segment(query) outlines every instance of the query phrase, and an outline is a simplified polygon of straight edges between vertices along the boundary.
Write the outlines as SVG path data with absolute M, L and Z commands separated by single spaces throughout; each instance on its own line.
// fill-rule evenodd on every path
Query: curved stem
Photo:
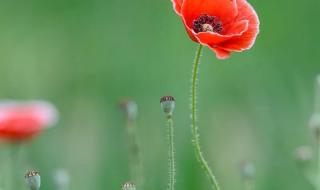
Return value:
M 168 117 L 167 119 L 168 131 L 169 149 L 168 153 L 169 159 L 169 190 L 174 190 L 175 188 L 175 181 L 176 183 L 175 176 L 175 155 L 174 138 L 174 134 L 173 121 L 171 117 Z
M 211 183 L 212 188 L 216 190 L 220 190 L 220 188 L 215 176 L 214 175 L 203 155 L 201 151 L 201 149 L 199 139 L 199 135 L 198 128 L 196 124 L 197 118 L 196 112 L 197 108 L 196 107 L 197 87 L 197 83 L 199 72 L 199 68 L 201 52 L 202 52 L 203 46 L 200 44 L 196 52 L 194 62 L 192 75 L 191 92 L 191 114 L 192 126 L 191 124 L 192 132 L 192 140 L 195 151 L 196 156 L 202 168 L 206 173 Z

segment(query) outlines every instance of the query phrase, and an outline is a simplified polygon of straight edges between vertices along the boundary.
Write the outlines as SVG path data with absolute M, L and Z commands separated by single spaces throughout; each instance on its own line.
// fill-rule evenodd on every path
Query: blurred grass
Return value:
M 116 103 L 119 97 L 128 96 L 133 97 L 139 105 L 139 131 L 146 177 L 146 189 L 164 189 L 166 185 L 166 168 L 167 155 L 164 122 L 159 103 L 159 96 L 173 94 L 177 100 L 175 118 L 177 149 L 177 189 L 209 189 L 208 183 L 203 174 L 199 169 L 191 148 L 189 118 L 189 83 L 193 58 L 196 45 L 188 39 L 181 22 L 172 9 L 170 1 L 157 0 L 153 1 L 81 0 L 62 1 L 38 0 L 23 1 L 15 0 L 0 0 L 0 97 L 4 99 L 48 99 L 57 105 L 61 114 L 59 126 L 44 133 L 39 139 L 23 147 L 25 166 L 20 170 L 21 175 L 27 167 L 39 168 L 43 178 L 43 189 L 54 189 L 51 174 L 57 168 L 67 168 L 71 175 L 71 189 L 120 189 L 120 185 L 129 178 L 126 147 L 125 124 Z M 315 75 L 320 71 L 318 47 L 320 27 L 316 16 L 320 7 L 319 0 L 299 1 L 263 1 L 251 0 L 260 17 L 261 25 L 261 32 L 253 49 L 245 53 L 235 54 L 227 61 L 218 61 L 212 52 L 206 50 L 202 58 L 199 102 L 200 126 L 203 147 L 211 165 L 215 170 L 223 189 L 241 189 L 241 183 L 238 174 L 238 161 L 245 159 L 253 160 L 257 166 L 257 189 L 292 189 L 312 189 L 292 162 L 292 152 L 295 147 L 308 142 L 307 122 L 313 110 L 314 86 Z

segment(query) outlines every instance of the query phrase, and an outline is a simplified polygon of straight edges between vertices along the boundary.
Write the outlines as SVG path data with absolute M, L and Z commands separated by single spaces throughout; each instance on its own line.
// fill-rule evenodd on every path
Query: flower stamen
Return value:
M 192 27 L 195 33 L 204 32 L 210 32 L 221 33 L 223 29 L 221 21 L 216 17 L 214 16 L 210 16 L 206 14 L 203 14 L 199 16 L 199 18 L 194 20 L 193 23 L 193 27 Z

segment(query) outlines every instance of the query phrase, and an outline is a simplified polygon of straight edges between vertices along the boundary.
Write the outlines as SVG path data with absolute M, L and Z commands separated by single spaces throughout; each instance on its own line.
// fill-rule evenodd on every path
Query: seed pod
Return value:
M 127 182 L 122 185 L 122 190 L 136 190 L 135 184 L 131 182 Z
M 138 113 L 138 107 L 135 101 L 127 99 L 124 99 L 120 100 L 120 101 L 119 105 L 124 114 L 126 119 L 130 121 L 135 121 L 137 117 Z
M 32 190 L 39 190 L 40 188 L 41 183 L 41 179 L 39 174 L 40 173 L 34 170 L 30 170 L 32 171 L 27 172 L 25 176 L 25 179 L 27 184 L 30 188 Z
M 167 117 L 171 117 L 175 108 L 175 100 L 173 96 L 164 96 L 160 98 L 160 100 L 161 106 L 164 112 Z

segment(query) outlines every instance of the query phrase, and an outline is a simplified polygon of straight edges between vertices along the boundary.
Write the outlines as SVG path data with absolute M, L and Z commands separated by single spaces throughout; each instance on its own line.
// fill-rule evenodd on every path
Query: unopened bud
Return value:
M 314 113 L 311 118 L 309 124 L 312 135 L 317 139 L 315 140 L 320 140 L 320 113 Z
M 120 107 L 122 110 L 127 120 L 134 121 L 136 120 L 138 113 L 138 107 L 135 101 L 127 99 L 124 99 L 120 101 Z
M 247 161 L 243 161 L 240 166 L 240 170 L 242 178 L 246 180 L 252 180 L 250 179 L 254 178 L 256 170 L 254 164 L 251 162 Z
M 122 185 L 122 190 L 136 190 L 135 184 L 131 182 L 127 182 Z
M 161 106 L 163 110 L 167 117 L 171 117 L 175 108 L 175 100 L 173 96 L 164 96 L 160 98 L 160 100 Z
M 303 164 L 310 163 L 313 158 L 313 154 L 311 148 L 307 146 L 300 146 L 302 147 L 298 147 L 295 152 L 295 159 L 299 162 Z
M 30 170 L 32 171 L 27 172 L 25 176 L 25 179 L 27 184 L 30 188 L 32 190 L 39 190 L 40 188 L 41 183 L 41 179 L 39 174 L 40 173 L 34 170 Z

